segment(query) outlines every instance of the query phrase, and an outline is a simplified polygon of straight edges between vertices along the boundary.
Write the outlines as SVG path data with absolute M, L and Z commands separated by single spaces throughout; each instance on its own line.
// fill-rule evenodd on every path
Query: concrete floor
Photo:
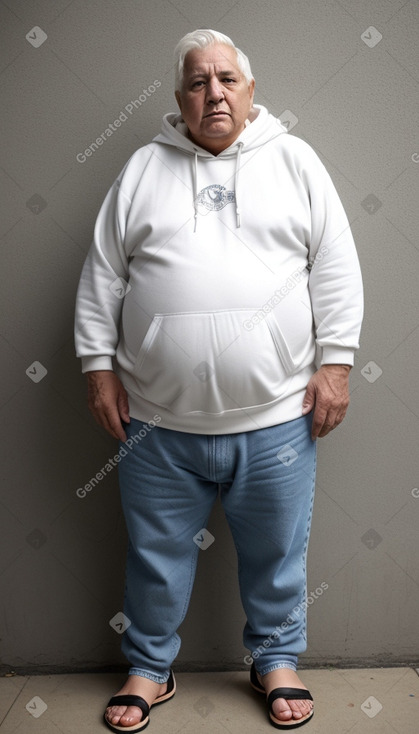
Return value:
M 314 669 L 301 671 L 301 677 L 315 699 L 315 715 L 302 731 L 312 734 L 404 734 L 416 734 L 419 730 L 419 678 L 417 669 L 402 668 L 335 669 Z M 45 676 L 17 676 L 0 678 L 0 722 L 1 734 L 89 734 L 108 731 L 101 721 L 102 712 L 109 697 L 117 691 L 125 678 L 121 674 L 70 674 Z M 177 691 L 173 699 L 153 709 L 147 731 L 156 734 L 194 734 L 204 732 L 211 734 L 255 734 L 273 731 L 266 718 L 263 698 L 249 687 L 247 672 L 226 673 L 176 673 Z

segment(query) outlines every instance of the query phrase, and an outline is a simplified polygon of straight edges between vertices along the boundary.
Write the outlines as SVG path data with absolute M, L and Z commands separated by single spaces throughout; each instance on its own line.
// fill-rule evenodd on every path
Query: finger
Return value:
M 92 406 L 90 409 L 97 423 L 114 438 L 124 440 L 123 436 L 125 435 L 122 426 L 117 409 L 104 406 L 98 407 Z
M 346 415 L 349 403 L 349 400 L 348 403 L 344 405 L 342 405 L 338 415 L 338 423 L 341 423 L 345 417 Z
M 346 414 L 347 410 L 347 404 L 340 404 L 335 410 L 331 410 L 328 415 L 327 423 L 331 426 L 330 430 L 335 429 L 343 420 Z
M 120 441 L 124 442 L 127 440 L 127 436 L 122 424 L 122 422 L 120 422 L 120 429 L 118 430 L 117 437 Z M 130 421 L 125 421 L 128 422 Z
M 340 423 L 338 409 L 329 407 L 325 407 L 318 403 L 314 412 L 314 417 L 312 429 L 312 436 L 319 437 L 324 437 Z
M 319 437 L 320 437 L 323 429 L 326 418 L 326 412 L 316 407 L 313 414 L 312 429 L 311 434 L 312 440 L 314 440 Z
M 122 425 L 121 419 L 118 412 L 113 410 L 112 412 L 105 414 L 106 425 L 104 426 L 109 433 L 115 438 L 119 439 L 122 441 L 126 441 L 126 435 Z
M 315 393 L 311 385 L 308 385 L 304 397 L 302 405 L 302 414 L 305 415 L 313 409 L 315 398 Z
M 120 416 L 122 420 L 126 423 L 130 422 L 128 397 L 125 389 L 120 394 L 118 398 L 118 407 Z
M 326 415 L 324 419 L 323 425 L 319 434 L 319 437 L 323 437 L 327 435 L 339 425 L 342 421 L 344 417 L 346 411 L 338 410 L 330 410 Z
M 97 424 L 102 428 L 108 432 L 110 431 L 110 428 L 109 423 L 105 415 L 99 410 L 95 408 L 90 408 L 90 411 L 94 418 Z
M 319 438 L 322 438 L 326 436 L 333 430 L 334 426 L 331 426 L 326 423 L 325 423 L 322 428 L 319 434 Z

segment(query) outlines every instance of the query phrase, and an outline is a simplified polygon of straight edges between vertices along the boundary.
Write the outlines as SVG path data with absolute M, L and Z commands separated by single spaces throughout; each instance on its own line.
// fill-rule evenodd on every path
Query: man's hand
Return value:
M 322 365 L 309 381 L 303 402 L 303 416 L 314 408 L 311 439 L 325 436 L 338 425 L 340 424 L 345 416 L 349 402 L 349 374 L 351 367 L 348 365 L 334 364 Z
M 116 374 L 111 371 L 92 371 L 87 373 L 88 385 L 88 406 L 96 420 L 110 435 L 123 441 L 127 438 L 121 422 L 130 423 L 127 393 Z

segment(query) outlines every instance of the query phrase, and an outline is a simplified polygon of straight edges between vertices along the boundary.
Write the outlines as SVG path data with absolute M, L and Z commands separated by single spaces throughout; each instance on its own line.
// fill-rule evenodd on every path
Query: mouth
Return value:
M 228 113 L 223 111 L 214 111 L 216 112 L 209 113 L 209 114 L 205 116 L 205 118 L 216 117 L 228 116 Z

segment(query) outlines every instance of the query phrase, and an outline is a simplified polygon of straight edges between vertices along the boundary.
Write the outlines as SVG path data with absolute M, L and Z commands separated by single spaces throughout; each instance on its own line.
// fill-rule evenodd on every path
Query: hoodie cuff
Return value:
M 354 363 L 354 350 L 346 348 L 337 347 L 333 346 L 323 346 L 322 352 L 321 365 L 330 364 L 343 364 L 348 365 L 352 367 Z
M 111 356 L 86 356 L 81 358 L 82 368 L 82 373 L 93 371 L 113 371 L 113 365 Z

